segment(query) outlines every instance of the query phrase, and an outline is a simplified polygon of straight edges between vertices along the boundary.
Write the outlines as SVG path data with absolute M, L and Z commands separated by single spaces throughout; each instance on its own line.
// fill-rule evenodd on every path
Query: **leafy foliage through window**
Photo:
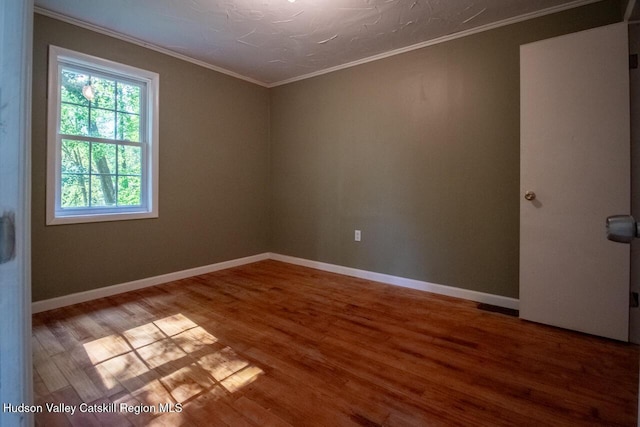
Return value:
M 158 167 L 152 164 L 152 148 L 157 154 L 157 139 L 153 144 L 153 118 L 150 97 L 156 95 L 157 90 L 147 76 L 128 75 L 123 73 L 122 67 L 131 68 L 110 62 L 106 68 L 105 61 L 89 57 L 97 62 L 93 66 L 85 55 L 52 47 L 52 54 L 57 54 L 57 68 L 49 80 L 55 82 L 55 93 L 50 93 L 50 104 L 54 100 L 56 105 L 50 105 L 50 110 L 55 109 L 57 117 L 48 117 L 55 120 L 55 141 L 48 142 L 55 144 L 55 183 L 56 191 L 54 203 L 55 217 L 138 212 L 151 212 L 153 194 L 149 188 L 155 181 L 148 175 Z M 92 90 L 90 96 L 83 93 L 88 87 Z
M 63 68 L 61 74 L 61 100 L 60 133 L 62 137 L 62 186 L 61 207 L 96 206 L 137 206 L 141 205 L 142 161 L 140 139 L 140 87 L 113 80 L 105 79 Z M 95 97 L 91 102 L 82 95 L 83 87 L 90 83 L 95 89 Z M 114 140 L 108 143 L 98 140 L 77 140 L 73 136 L 92 137 Z

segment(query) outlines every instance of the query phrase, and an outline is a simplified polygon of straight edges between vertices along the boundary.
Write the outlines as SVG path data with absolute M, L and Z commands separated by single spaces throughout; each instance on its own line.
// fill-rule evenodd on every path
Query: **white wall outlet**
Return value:
M 358 242 L 362 241 L 361 240 L 361 230 L 355 230 L 354 236 L 354 240 Z

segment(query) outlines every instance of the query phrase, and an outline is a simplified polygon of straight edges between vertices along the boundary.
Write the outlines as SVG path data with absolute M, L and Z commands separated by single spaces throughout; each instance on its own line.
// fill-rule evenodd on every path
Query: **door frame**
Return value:
M 4 158 L 4 164 L 9 166 L 5 172 L 13 179 L 17 180 L 17 203 L 10 202 L 9 208 L 15 209 L 14 221 L 15 227 L 15 249 L 14 256 L 7 265 L 15 262 L 15 268 L 10 268 L 8 279 L 4 282 L 14 289 L 8 291 L 3 289 L 9 310 L 0 310 L 0 325 L 14 325 L 16 329 L 9 337 L 10 342 L 2 342 L 3 352 L 0 363 L 4 364 L 1 369 L 5 373 L 0 384 L 0 403 L 23 403 L 30 406 L 33 402 L 33 391 L 31 337 L 31 148 L 31 103 L 34 0 L 4 0 L 0 6 L 0 19 L 7 32 L 18 29 L 17 41 L 4 39 L 0 34 L 0 43 L 17 43 L 17 49 L 13 51 L 17 62 L 11 71 L 19 70 L 17 105 L 14 113 L 19 118 L 2 123 L 5 130 L 10 129 L 10 134 L 17 135 L 17 138 L 6 138 L 4 142 L 18 153 Z M 33 415 L 29 413 L 13 413 L 9 412 L 0 414 L 0 426 L 33 426 Z M 6 20 L 12 20 L 8 30 L 5 24 Z M 7 371 L 16 373 L 7 377 Z M 11 105 L 11 99 L 7 105 Z

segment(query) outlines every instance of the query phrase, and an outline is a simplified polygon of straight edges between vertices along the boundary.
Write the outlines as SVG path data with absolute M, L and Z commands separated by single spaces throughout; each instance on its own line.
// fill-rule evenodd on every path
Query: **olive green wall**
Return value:
M 489 31 L 276 88 L 271 91 L 271 164 L 272 252 L 510 297 L 518 297 L 519 196 L 519 48 L 521 44 L 622 20 L 619 1 L 607 1 Z M 354 229 L 362 229 L 362 242 L 354 242 Z
M 268 248 L 268 133 L 269 125 L 267 89 L 131 44 L 36 14 L 34 23 L 33 92 L 33 145 L 32 242 L 33 300 L 40 300 L 265 252 Z M 67 225 L 45 226 L 47 47 L 50 43 L 55 45 L 150 70 L 160 74 L 160 144 L 159 219 Z
M 269 90 L 156 52 L 36 14 L 34 38 L 32 232 L 33 297 L 36 301 L 247 256 L 267 251 L 511 297 L 518 297 L 519 137 L 519 44 L 619 21 L 623 8 L 619 0 L 607 1 L 463 38 Z M 159 219 L 51 226 L 45 226 L 47 45 L 52 44 L 158 72 L 160 76 L 160 215 Z M 353 242 L 354 229 L 362 230 L 362 243 Z

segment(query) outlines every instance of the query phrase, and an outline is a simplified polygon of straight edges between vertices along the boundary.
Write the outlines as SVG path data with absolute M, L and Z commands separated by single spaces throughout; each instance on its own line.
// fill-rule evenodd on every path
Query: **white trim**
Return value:
M 516 310 L 519 308 L 519 300 L 512 298 L 416 280 L 315 261 L 273 253 L 264 253 L 255 255 L 166 274 L 100 288 L 45 300 L 32 302 L 32 313 L 37 313 L 102 298 L 195 276 L 244 265 L 270 259 L 320 270 L 418 290 L 479 302 Z
M 493 305 L 510 309 L 518 310 L 519 306 L 519 300 L 517 299 L 470 290 L 405 278 L 379 273 L 326 263 L 299 258 L 272 253 L 270 253 L 270 259 L 339 274 L 360 278 L 392 285 L 403 287 L 459 298 Z
M 159 74 L 154 72 L 52 45 L 49 45 L 48 85 L 47 148 L 47 170 L 46 225 L 54 225 L 153 218 L 158 218 L 159 145 Z M 60 74 L 63 66 L 82 67 L 103 73 L 111 78 L 121 78 L 126 81 L 134 81 L 144 93 L 144 101 L 141 105 L 141 141 L 137 146 L 142 147 L 142 178 L 144 182 L 141 193 L 143 202 L 141 207 L 80 208 L 74 211 L 60 208 L 61 192 L 61 135 L 59 127 L 61 111 L 60 90 Z M 117 142 L 109 138 L 109 143 Z
M 22 86 L 24 97 L 21 101 L 22 105 L 24 121 L 23 127 L 24 133 L 24 139 L 21 143 L 20 163 L 18 167 L 21 176 L 20 183 L 20 207 L 17 212 L 21 212 L 23 230 L 20 234 L 18 247 L 22 246 L 21 253 L 17 256 L 22 260 L 19 274 L 23 292 L 21 304 L 21 310 L 24 316 L 23 323 L 22 366 L 15 366 L 16 369 L 21 369 L 24 383 L 21 384 L 24 402 L 30 404 L 34 401 L 33 393 L 32 340 L 32 313 L 31 309 L 32 291 L 32 277 L 31 273 L 32 265 L 31 227 L 32 163 L 31 159 L 32 141 L 32 86 L 33 64 L 33 0 L 28 0 L 24 2 L 23 21 L 24 36 L 23 47 L 23 63 L 26 68 Z M 27 426 L 33 425 L 34 421 L 33 414 L 25 414 L 22 425 Z
M 33 10 L 39 14 L 45 16 L 83 28 L 121 40 L 173 57 L 220 73 L 267 88 L 267 84 L 249 77 L 240 74 L 179 53 L 133 37 L 89 23 L 37 6 Z
M 284 255 L 267 252 L 260 254 L 217 263 L 133 281 L 49 299 L 32 303 L 31 307 L 34 313 L 39 313 L 45 311 L 119 294 L 161 284 L 235 267 L 269 259 L 344 275 L 422 291 L 489 304 L 510 309 L 517 310 L 519 306 L 519 300 L 512 298 L 432 283 L 364 270 Z
M 34 12 L 46 16 L 125 41 L 210 69 L 267 88 L 271 88 L 310 78 L 359 65 L 449 41 L 524 21 L 595 3 L 602 0 L 575 0 L 564 4 L 517 16 L 434 39 L 380 54 L 299 76 L 272 83 L 266 83 L 214 65 L 135 38 L 127 35 L 92 24 L 40 7 L 35 7 Z
M 173 281 L 204 274 L 252 263 L 265 260 L 270 258 L 269 252 L 256 255 L 180 271 L 152 277 L 114 285 L 45 300 L 33 302 L 32 307 L 33 313 L 37 313 L 97 299 L 157 285 Z
M 26 68 L 23 85 L 24 99 L 22 100 L 24 121 L 24 140 L 21 145 L 21 159 L 19 167 L 21 177 L 21 202 L 23 229 L 20 244 L 23 252 L 18 256 L 22 258 L 22 267 L 20 272 L 23 291 L 22 310 L 24 314 L 23 327 L 23 349 L 26 354 L 22 355 L 22 362 L 23 378 L 25 382 L 22 386 L 24 395 L 24 402 L 29 404 L 34 401 L 33 394 L 32 341 L 32 313 L 31 309 L 32 291 L 32 257 L 31 234 L 32 205 L 31 201 L 32 191 L 32 163 L 31 159 L 32 143 L 32 86 L 33 64 L 33 0 L 27 0 L 23 16 L 24 30 L 26 34 L 23 46 Z M 34 421 L 32 413 L 24 416 L 24 426 L 32 425 Z
M 576 0 L 571 2 L 541 10 L 517 16 L 455 33 L 401 48 L 368 57 L 340 65 L 321 70 L 266 85 L 271 88 L 303 80 L 371 62 L 434 45 L 446 42 L 509 25 L 563 11 L 597 2 L 602 0 Z
M 139 212 L 135 212 L 119 213 L 99 213 L 97 212 L 89 214 L 71 215 L 67 215 L 63 217 L 56 217 L 48 214 L 46 225 L 51 226 L 57 225 L 102 222 L 134 220 L 159 218 L 158 212 L 149 212 L 143 211 Z M 157 204 L 157 196 L 152 203 Z
M 2 349 L 0 353 L 0 402 L 30 405 L 34 404 L 32 368 L 31 263 L 31 153 L 32 96 L 33 0 L 3 0 L 0 4 L 0 44 L 2 91 L 0 126 L 0 141 L 2 161 L 1 179 L 6 181 L 0 190 L 0 215 L 12 217 L 14 234 L 14 252 L 12 257 L 3 261 L 0 267 L 1 284 L 0 321 L 3 331 L 0 335 Z M 34 424 L 33 414 L 29 412 L 3 412 L 0 416 L 0 425 L 27 427 Z M 7 184 L 12 187 L 5 192 Z

